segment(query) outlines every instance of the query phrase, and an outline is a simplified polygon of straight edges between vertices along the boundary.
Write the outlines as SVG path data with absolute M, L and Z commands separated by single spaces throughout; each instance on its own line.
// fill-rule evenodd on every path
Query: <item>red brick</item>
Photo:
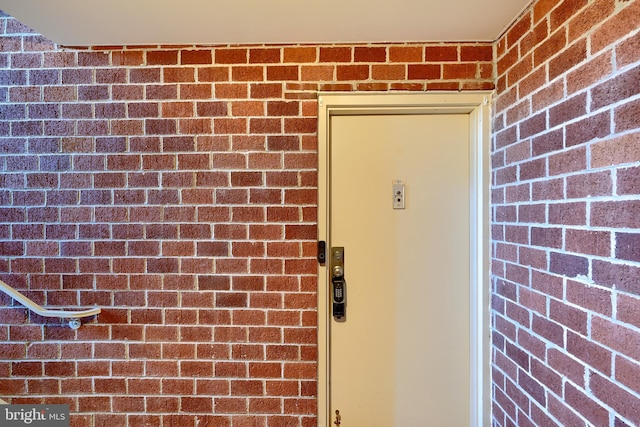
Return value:
M 636 392 L 640 392 L 640 383 L 637 381 L 640 377 L 640 365 L 638 365 L 637 361 L 631 361 L 621 356 L 617 356 L 615 362 L 616 366 L 615 375 L 616 380 L 629 387 Z
M 252 380 L 231 380 L 231 395 L 242 396 L 258 396 L 263 395 L 264 391 L 262 381 Z
M 586 94 L 583 93 L 567 100 L 558 105 L 551 108 L 549 112 L 549 125 L 553 127 L 581 116 L 585 115 L 586 111 Z
M 247 409 L 247 399 L 243 398 L 214 398 L 214 407 L 217 413 L 246 413 Z
M 563 402 L 559 400 L 552 395 L 548 395 L 548 406 L 550 414 L 552 415 L 564 425 L 566 426 L 571 425 L 580 425 L 585 422 L 568 406 Z M 548 423 L 542 423 L 545 425 Z
M 283 62 L 288 63 L 309 63 L 316 62 L 317 56 L 317 47 L 285 47 L 283 51 Z
M 541 0 L 536 2 L 533 8 L 534 16 L 534 22 L 538 21 L 549 13 L 557 4 L 557 2 L 553 0 Z
M 249 411 L 252 413 L 256 413 L 258 414 L 263 413 L 267 414 L 280 413 L 282 410 L 281 400 L 277 398 L 250 398 L 249 401 Z
M 368 65 L 339 65 L 336 70 L 336 77 L 338 81 L 351 80 L 365 80 L 369 78 L 370 68 Z
M 163 69 L 163 73 L 164 81 L 168 83 L 174 83 L 195 82 L 195 68 L 190 68 L 182 67 L 180 68 L 167 68 Z
M 520 93 L 520 97 L 524 98 L 531 93 L 543 85 L 546 81 L 546 71 L 542 68 L 538 68 L 537 70 L 523 79 L 518 86 L 518 92 Z
M 260 99 L 265 98 L 282 98 L 282 83 L 266 83 L 262 84 L 256 83 L 251 85 L 250 90 L 251 98 L 256 98 Z
M 602 256 L 610 256 L 611 252 L 610 237 L 610 233 L 603 231 L 593 231 L 574 229 L 568 229 L 565 236 L 566 244 L 566 249 L 571 252 L 578 253 Z
M 616 304 L 617 311 L 616 315 L 617 319 L 623 322 L 636 327 L 640 326 L 640 322 L 635 314 L 637 309 L 638 303 L 638 299 L 632 296 L 622 294 L 618 294 L 617 298 L 617 306 Z
M 550 307 L 550 317 L 559 323 L 583 335 L 587 335 L 587 312 L 565 304 L 555 300 L 551 300 Z
M 188 361 L 184 360 L 180 362 L 180 375 L 186 377 L 211 377 L 213 374 L 213 363 L 209 361 Z
M 352 47 L 320 47 L 319 60 L 321 62 L 350 62 L 352 59 Z
M 300 81 L 312 81 L 316 82 L 325 81 L 330 81 L 334 80 L 334 74 L 335 66 L 329 65 L 316 65 L 312 66 L 302 66 L 300 72 Z
M 78 64 L 82 67 L 97 67 L 102 66 L 109 65 L 109 52 L 78 52 Z
M 265 216 L 263 207 L 239 207 L 235 206 L 237 207 L 233 207 L 232 214 L 233 221 L 238 222 L 263 222 Z
M 387 64 L 383 65 L 372 65 L 372 78 L 378 80 L 401 80 L 405 79 L 406 75 L 406 66 L 398 64 Z
M 182 84 L 180 90 L 180 99 L 210 99 L 212 96 L 212 86 L 209 84 Z
M 433 64 L 409 64 L 408 67 L 407 76 L 409 80 L 430 80 L 437 79 L 441 78 L 441 66 Z
M 568 147 L 588 142 L 596 138 L 603 138 L 607 136 L 611 133 L 610 118 L 609 112 L 604 112 L 594 116 L 590 116 L 579 121 L 567 125 L 566 147 Z
M 598 317 L 594 317 L 592 323 L 592 329 L 591 334 L 594 339 L 612 349 L 620 352 L 636 360 L 638 360 L 640 336 L 633 330 Z
M 562 25 L 573 16 L 581 9 L 587 4 L 587 0 L 573 0 L 575 1 L 561 3 L 556 7 L 552 11 L 550 15 L 550 26 L 552 33 L 556 29 Z
M 467 79 L 472 80 L 477 77 L 478 69 L 478 65 L 475 63 L 462 63 L 458 64 L 443 64 L 442 79 Z
M 317 130 L 317 118 L 285 118 L 284 123 L 285 127 L 284 128 L 285 133 L 294 134 L 304 133 L 311 134 L 315 134 Z
M 514 23 L 506 33 L 507 47 L 510 48 L 516 44 L 523 36 L 525 34 L 530 30 L 532 23 L 531 24 L 532 14 L 530 13 L 526 13 L 520 17 L 516 23 Z
M 597 109 L 601 108 L 631 97 L 640 92 L 640 65 L 639 65 L 623 73 L 619 74 L 612 78 L 600 84 L 591 90 L 591 109 Z
M 551 156 L 548 161 L 549 167 L 549 171 L 548 172 L 550 176 L 555 175 L 564 174 L 572 172 L 578 172 L 584 170 L 587 164 L 587 159 L 586 148 L 582 147 L 579 147 L 574 149 L 558 153 Z
M 622 68 L 640 60 L 640 33 L 636 33 L 636 34 L 627 39 L 620 43 L 615 46 L 616 60 L 618 68 Z
M 248 164 L 249 168 L 254 169 L 279 169 L 282 164 L 282 153 L 249 153 Z M 258 194 L 253 189 L 251 196 L 252 197 Z
M 146 396 L 147 410 L 151 412 L 165 412 L 163 411 L 179 412 L 179 407 L 180 399 L 177 397 Z M 136 384 L 135 389 L 138 391 L 133 391 L 133 393 L 148 394 L 149 386 L 150 386 L 149 381 L 157 381 L 155 380 L 138 380 L 141 381 L 139 386 L 133 381 L 129 381 L 130 389 L 132 383 Z M 158 381 L 157 389 L 159 393 L 152 393 L 154 394 L 159 394 L 160 386 Z M 155 383 L 153 383 L 152 389 L 156 389 Z
M 513 320 L 517 323 L 525 328 L 530 328 L 530 318 L 528 310 L 520 306 L 507 301 L 506 304 L 506 308 L 505 312 L 508 318 Z M 528 277 L 516 276 L 515 278 L 509 277 L 516 275 L 514 273 L 507 271 L 507 280 L 526 286 L 528 285 Z M 520 271 L 521 270 L 526 273 L 527 269 L 520 267 Z M 511 265 L 512 269 L 515 266 Z
M 94 378 L 94 388 L 96 393 L 105 394 L 105 393 L 112 394 L 124 394 L 126 391 L 126 383 L 125 379 L 121 378 Z
M 585 308 L 585 309 L 597 312 L 607 316 L 611 316 L 612 308 L 611 292 L 607 290 L 597 287 L 588 285 L 575 281 L 567 280 L 566 290 L 567 300 L 572 303 Z
M 158 50 L 154 51 L 152 50 L 146 52 L 146 59 L 148 65 L 178 65 L 178 50 Z
M 216 66 L 214 67 L 201 67 L 197 68 L 197 81 L 202 82 L 218 82 L 229 81 L 230 67 L 226 66 Z
M 387 47 L 377 47 L 379 46 L 371 47 L 369 46 L 365 47 L 355 46 L 354 49 L 354 62 L 386 62 L 387 58 Z
M 640 100 L 635 100 L 622 105 L 615 108 L 614 112 L 615 132 L 621 132 L 640 128 L 637 118 L 640 116 Z
M 291 379 L 312 379 L 316 378 L 317 374 L 316 366 L 314 363 L 294 362 L 286 362 L 284 365 L 284 378 Z
M 493 405 L 494 418 L 500 422 L 502 417 L 500 415 L 506 416 L 505 412 L 512 414 L 513 419 L 515 416 L 515 405 L 511 399 L 504 394 L 500 388 L 495 388 L 495 397 Z
M 466 46 L 464 45 L 460 47 L 460 59 L 462 62 L 469 61 L 482 61 L 489 62 L 493 61 L 493 46 L 489 44 L 485 44 L 483 45 L 478 45 Z
M 532 111 L 538 111 L 543 109 L 565 98 L 564 87 L 564 83 L 562 80 L 558 80 L 553 83 L 544 87 L 536 93 L 533 94 L 532 101 Z
M 547 20 L 544 20 L 536 25 L 524 36 L 520 42 L 520 46 L 523 57 L 524 56 L 529 53 L 537 46 L 542 42 L 547 39 L 549 33 L 548 29 Z
M 568 382 L 565 387 L 565 402 L 572 407 L 594 425 L 605 425 L 608 423 L 609 415 L 607 409 L 600 405 L 590 397 L 587 396 L 582 390 L 575 387 Z
M 607 20 L 590 34 L 591 44 L 591 51 L 594 53 L 609 46 L 613 43 L 629 34 L 631 29 L 637 28 L 638 24 L 637 18 L 640 13 L 640 6 L 635 2 L 630 2 L 623 8 L 616 14 Z
M 79 361 L 77 364 L 77 376 L 108 376 L 110 370 L 108 361 L 91 361 L 83 362 Z M 70 376 L 69 371 L 70 367 L 60 367 L 57 362 L 49 362 L 46 364 L 53 364 L 51 371 L 61 371 L 58 375 L 63 376 Z M 67 371 L 63 374 L 62 371 Z
M 512 48 L 503 56 L 498 58 L 496 65 L 498 75 L 502 75 L 510 68 L 520 60 L 518 50 L 517 48 Z
M 216 98 L 221 99 L 229 98 L 242 99 L 248 97 L 248 87 L 246 83 L 216 83 L 214 87 Z
M 245 48 L 217 48 L 214 52 L 215 64 L 229 64 L 248 63 L 248 50 Z
M 534 138 L 533 139 L 531 144 L 532 148 L 531 148 L 533 156 L 537 156 L 555 151 L 562 149 L 564 145 L 563 138 L 563 134 L 562 130 L 556 130 L 554 131 L 546 132 Z
M 318 88 L 322 91 L 332 91 L 336 92 L 341 91 L 346 91 L 348 92 L 353 90 L 353 85 L 349 83 L 345 83 L 339 84 L 335 83 L 337 84 L 321 84 Z
M 82 412 L 109 412 L 111 409 L 111 401 L 109 397 L 105 396 L 90 396 L 86 397 L 80 397 L 78 400 L 78 410 Z
M 549 37 L 542 44 L 535 48 L 534 53 L 534 64 L 536 67 L 540 65 L 563 50 L 567 44 L 566 29 L 559 29 Z
M 547 298 L 542 294 L 532 290 L 521 288 L 519 294 L 519 302 L 525 307 L 535 311 L 538 313 L 543 315 L 546 314 L 547 306 Z
M 418 46 L 391 46 L 388 48 L 389 62 L 422 62 L 423 58 L 422 51 L 423 51 L 422 47 Z
M 194 64 L 212 64 L 212 50 L 183 50 L 180 52 L 181 56 L 181 65 Z
M 546 395 L 545 388 L 538 382 L 533 378 L 526 373 L 521 371 L 518 377 L 518 385 L 520 385 L 525 392 L 535 400 L 542 405 L 546 405 Z
M 619 228 L 638 228 L 640 225 L 640 218 L 638 217 L 640 210 L 640 201 L 632 200 L 622 201 L 598 202 L 591 205 L 591 224 L 595 226 L 599 226 Z
M 232 74 L 232 80 L 237 82 L 240 81 L 264 81 L 264 68 L 260 66 L 236 66 L 231 68 Z
M 247 133 L 247 118 L 214 118 L 214 131 L 221 134 L 232 133 Z M 223 156 L 219 155 L 217 158 L 221 158 Z M 214 162 L 216 161 L 216 157 L 214 157 Z
M 638 194 L 640 187 L 640 168 L 637 167 L 633 168 L 621 169 L 618 171 L 617 188 L 618 194 Z
M 425 62 L 437 62 L 458 61 L 458 46 L 452 45 L 444 45 L 440 46 L 425 46 Z
M 317 408 L 316 399 L 284 399 L 284 412 L 288 414 L 304 414 L 308 415 L 317 413 Z
M 562 244 L 563 236 L 562 229 L 558 228 L 538 227 L 531 227 L 531 244 L 534 245 L 541 246 L 549 248 L 561 248 Z
M 636 425 L 640 422 L 640 414 L 635 410 L 634 406 L 627 403 L 637 401 L 637 396 L 623 389 L 614 383 L 594 372 L 590 377 L 590 387 L 596 397 L 601 400 L 607 405 L 611 407 L 618 413 Z
M 299 115 L 300 111 L 300 103 L 295 101 L 269 101 L 267 104 L 267 114 L 270 116 L 295 116 Z
M 213 409 L 213 401 L 211 397 L 193 397 L 181 396 L 181 410 L 185 412 L 210 413 Z
M 278 118 L 250 118 L 249 125 L 250 133 L 254 134 L 273 133 L 280 133 L 282 130 L 282 120 Z
M 549 205 L 549 223 L 552 224 L 575 225 L 586 225 L 587 217 L 587 208 L 585 203 L 581 202 L 576 202 L 574 203 L 555 203 Z
M 572 332 L 567 332 L 567 351 L 573 356 L 583 361 L 589 366 L 607 375 L 611 375 L 612 353 L 607 349 L 594 342 Z
M 587 56 L 587 47 L 585 38 L 576 42 L 564 50 L 562 54 L 552 59 L 549 64 L 549 79 L 552 80 L 583 62 Z
M 640 147 L 637 143 L 637 139 L 640 133 L 631 133 L 615 138 L 609 139 L 592 145 L 592 149 L 591 167 L 595 168 L 640 161 Z
M 545 318 L 534 314 L 532 320 L 532 331 L 540 336 L 545 339 L 551 342 L 560 346 L 564 346 L 564 333 L 563 329 L 560 325 Z
M 391 83 L 390 88 L 390 90 L 411 91 L 420 91 L 424 90 L 424 84 L 420 83 Z
M 509 86 L 513 86 L 519 82 L 533 70 L 533 59 L 532 55 L 527 55 L 520 60 L 511 67 L 507 73 L 507 81 Z M 520 94 L 520 97 L 523 98 L 525 94 Z

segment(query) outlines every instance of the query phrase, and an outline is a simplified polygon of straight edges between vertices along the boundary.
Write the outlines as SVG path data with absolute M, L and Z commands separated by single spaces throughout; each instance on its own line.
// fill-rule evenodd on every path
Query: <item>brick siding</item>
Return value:
M 539 0 L 523 13 L 496 43 L 497 89 L 493 124 L 492 177 L 492 336 L 493 414 L 495 426 L 628 426 L 640 424 L 640 195 L 640 2 L 619 0 Z
M 493 43 L 447 43 L 275 46 L 165 46 L 89 48 L 59 47 L 4 14 L 0 20 L 0 277 L 35 301 L 48 306 L 102 306 L 103 312 L 74 332 L 58 320 L 40 318 L 0 295 L 0 395 L 16 403 L 69 403 L 73 426 L 311 426 L 316 424 L 317 352 L 317 271 L 315 241 L 317 234 L 317 91 L 363 91 L 488 90 L 494 89 Z

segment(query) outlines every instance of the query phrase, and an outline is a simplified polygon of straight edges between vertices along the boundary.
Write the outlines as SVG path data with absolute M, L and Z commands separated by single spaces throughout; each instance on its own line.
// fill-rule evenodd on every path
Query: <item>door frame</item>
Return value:
M 331 117 L 338 115 L 401 114 L 469 114 L 470 143 L 470 149 L 470 272 L 470 389 L 471 427 L 490 425 L 491 408 L 490 373 L 489 271 L 490 267 L 489 237 L 490 157 L 490 126 L 491 92 L 487 91 L 465 92 L 416 93 L 333 93 L 319 92 L 318 97 L 319 114 L 318 119 L 318 240 L 327 242 L 327 251 L 331 245 L 329 241 L 330 175 Z M 331 320 L 328 267 L 320 264 L 318 274 L 318 427 L 332 427 L 330 413 L 330 324 Z

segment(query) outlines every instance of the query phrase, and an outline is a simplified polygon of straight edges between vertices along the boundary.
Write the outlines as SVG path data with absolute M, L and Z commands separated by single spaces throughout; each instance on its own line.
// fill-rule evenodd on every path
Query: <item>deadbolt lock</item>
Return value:
M 331 278 L 332 288 L 331 292 L 332 298 L 332 314 L 335 320 L 340 321 L 344 320 L 346 312 L 346 288 L 344 264 L 344 247 L 333 247 L 331 251 L 331 272 L 332 276 Z

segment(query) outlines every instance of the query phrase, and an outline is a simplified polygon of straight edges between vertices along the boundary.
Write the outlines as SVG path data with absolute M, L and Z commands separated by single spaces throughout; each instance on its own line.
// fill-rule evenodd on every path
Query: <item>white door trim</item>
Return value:
M 470 388 L 471 427 L 490 425 L 491 407 L 490 379 L 489 276 L 489 222 L 490 154 L 490 92 L 473 92 L 451 93 L 443 92 L 431 94 L 420 93 L 390 94 L 319 93 L 318 142 L 319 167 L 318 184 L 318 239 L 326 241 L 329 248 L 329 173 L 330 128 L 331 116 L 339 115 L 392 114 L 469 114 L 470 136 L 470 231 L 470 319 L 471 323 Z M 329 338 L 330 306 L 327 267 L 319 266 L 318 288 L 318 427 L 333 427 L 329 412 L 330 392 L 329 358 L 330 344 Z

